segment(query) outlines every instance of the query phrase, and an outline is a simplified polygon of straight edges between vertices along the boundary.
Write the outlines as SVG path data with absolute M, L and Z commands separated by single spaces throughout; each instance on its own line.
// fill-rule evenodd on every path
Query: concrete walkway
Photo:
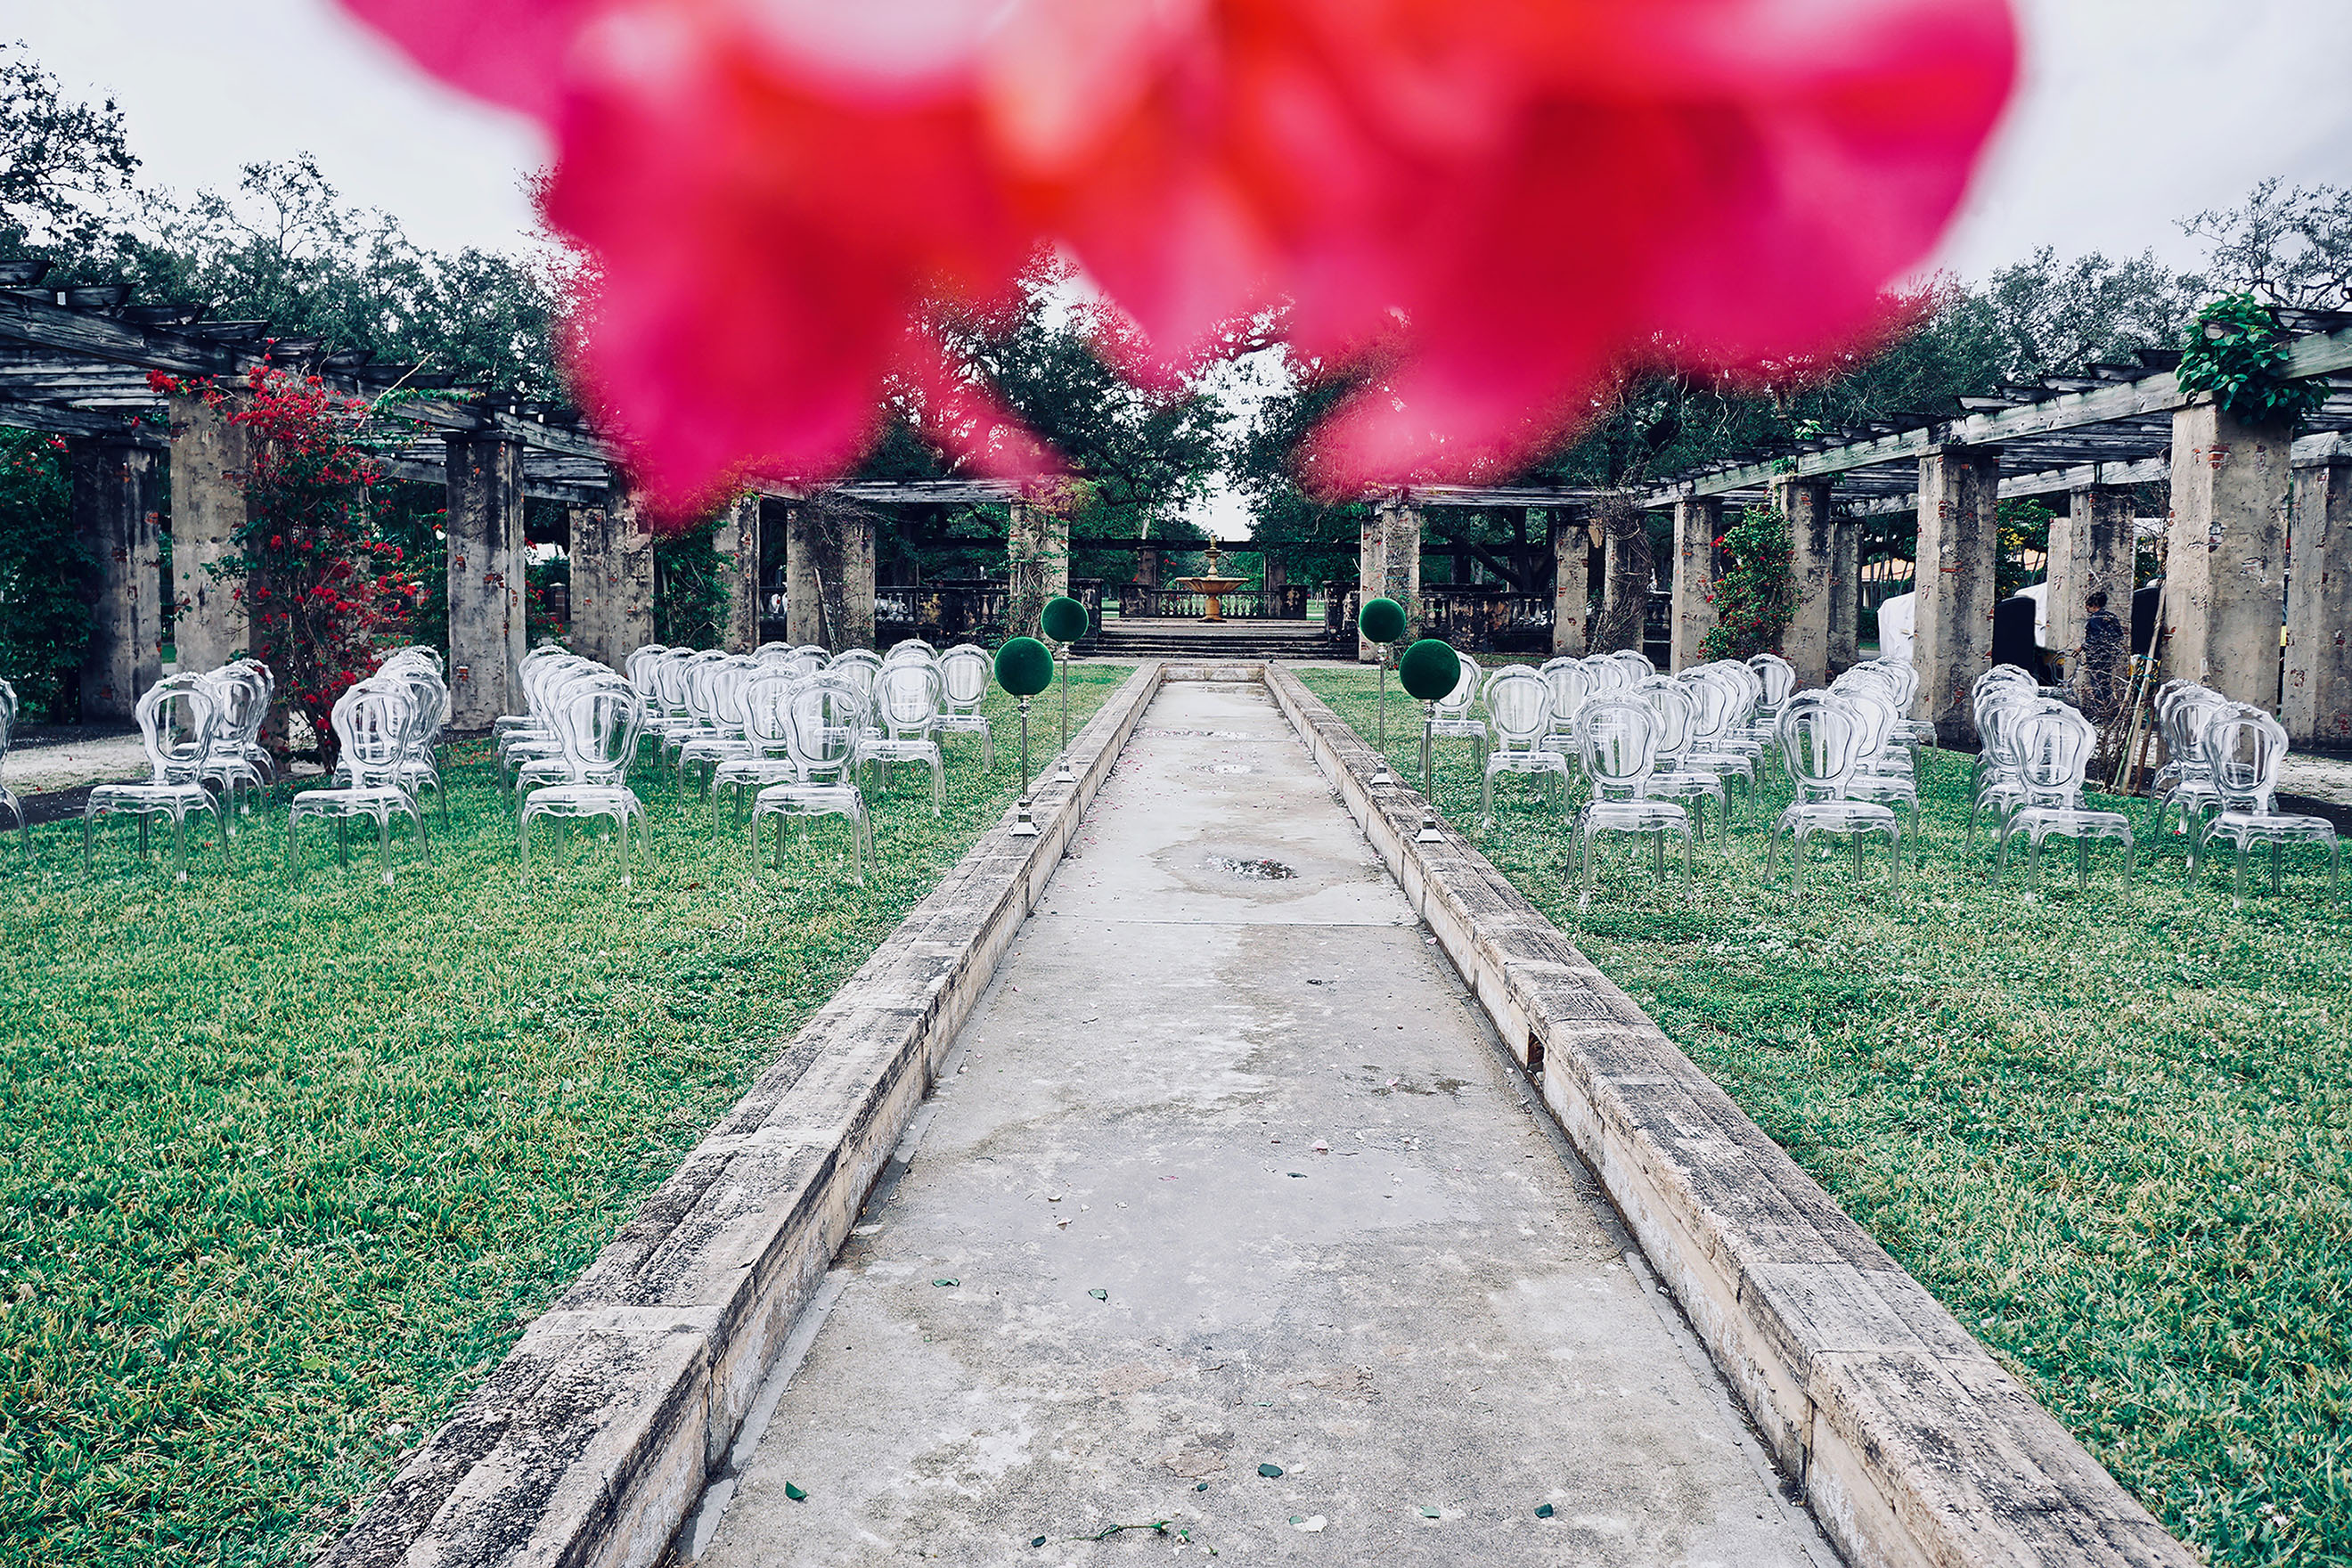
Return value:
M 712 1568 L 892 1562 L 1087 1563 L 1163 1559 L 1180 1529 L 1225 1559 L 1322 1563 L 1834 1564 L 1834 1554 L 1780 1484 L 1674 1309 L 1655 1292 L 1584 1171 L 1554 1141 L 1475 1006 L 1261 688 L 1173 684 L 1157 700 L 980 1007 L 875 1198 L 747 1426 L 735 1462 L 683 1543 Z M 1074 1539 L 1165 1519 L 1171 1533 Z

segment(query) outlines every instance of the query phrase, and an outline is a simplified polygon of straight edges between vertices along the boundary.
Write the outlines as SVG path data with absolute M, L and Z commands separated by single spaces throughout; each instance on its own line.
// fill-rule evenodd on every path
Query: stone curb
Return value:
M 1593 1171 L 1788 1475 L 1797 1478 L 1820 1524 L 1855 1568 L 1971 1568 L 1983 1564 L 2150 1565 L 2189 1568 L 2197 1562 L 1979 1345 L 1477 851 L 1449 829 L 1443 843 L 1415 844 L 1424 800 L 1402 784 L 1373 794 L 1374 752 L 1292 673 L 1275 667 L 1265 677 L 1271 693 L 1521 1063 L 1540 1070 L 1545 1103 Z
M 1071 741 L 1075 786 L 1037 783 L 1032 798 L 1037 837 L 1011 837 L 1012 813 L 982 837 L 816 1016 L 550 1310 L 530 1324 L 506 1359 L 318 1560 L 330 1568 L 468 1568 L 530 1564 L 559 1568 L 640 1568 L 659 1559 L 719 1467 L 796 1317 L 834 1258 L 960 1027 L 1055 869 L 1082 817 L 1164 677 L 1161 665 L 1144 662 Z

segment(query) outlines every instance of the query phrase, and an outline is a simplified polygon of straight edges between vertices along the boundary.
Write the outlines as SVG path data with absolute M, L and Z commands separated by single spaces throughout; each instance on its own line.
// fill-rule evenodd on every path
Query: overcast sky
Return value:
M 2048 242 L 2063 252 L 2134 253 L 2151 247 L 2176 262 L 2191 258 L 2172 220 L 2204 206 L 2231 204 L 2265 175 L 2352 185 L 2352 0 L 2019 0 L 2028 40 L 2025 87 L 1939 259 L 1970 277 Z M 527 123 L 478 107 L 423 79 L 352 25 L 328 0 L 0 0 L 0 39 L 20 38 L 74 90 L 119 98 L 150 180 L 180 188 L 232 184 L 240 163 L 311 151 L 349 196 L 396 214 L 419 241 L 439 247 L 515 245 L 530 222 L 519 180 L 547 155 L 544 142 Z

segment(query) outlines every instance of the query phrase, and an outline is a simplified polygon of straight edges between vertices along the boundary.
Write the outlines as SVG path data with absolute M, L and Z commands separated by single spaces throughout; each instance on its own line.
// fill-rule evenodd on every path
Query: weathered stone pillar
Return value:
M 2352 458 L 2333 456 L 2294 472 L 2291 527 L 2292 566 L 2287 604 L 2287 643 L 2282 721 L 2294 743 L 2352 744 Z
M 1591 614 L 1589 564 L 1590 535 L 1585 523 L 1564 508 L 1549 512 L 1549 528 L 1554 560 L 1555 574 L 1552 652 L 1555 657 L 1583 657 L 1588 650 L 1588 629 Z
M 1602 503 L 1603 589 L 1601 614 L 1587 626 L 1588 641 L 1596 652 L 1642 649 L 1645 637 L 1645 626 L 1654 566 L 1648 543 L 1646 513 L 1638 509 L 1627 496 L 1611 498 Z
M 2195 679 L 2234 700 L 2276 710 L 2279 703 L 2287 515 L 2291 487 L 2291 432 L 2247 426 L 2223 413 L 2210 398 L 2201 398 L 2174 412 L 2170 521 L 2163 609 L 2170 640 L 2164 659 L 2167 674 Z
M 242 552 L 239 536 L 248 519 L 243 479 L 255 447 L 248 428 L 230 422 L 231 406 L 183 394 L 170 397 L 170 500 L 173 554 L 172 593 L 178 605 L 173 631 L 178 668 L 199 672 L 218 668 L 249 647 L 249 622 L 238 584 L 216 574 L 217 563 Z
M 604 507 L 574 509 L 571 515 L 570 563 L 572 645 L 579 653 L 623 670 L 628 654 L 652 640 L 652 541 L 634 496 L 618 478 L 612 483 Z
M 2094 592 L 2107 593 L 2110 611 L 2126 619 L 2135 583 L 2134 501 L 2128 487 L 2088 486 L 2071 490 L 2067 512 L 2051 520 L 2045 604 L 2048 647 L 2068 654 L 2077 666 L 2088 616 L 2085 600 Z
M 1861 569 L 1860 555 L 1862 525 L 1859 519 L 1845 517 L 1832 520 L 1832 548 L 1830 570 L 1830 671 L 1833 678 L 1860 661 L 1859 631 Z
M 1916 603 L 1915 650 L 1920 683 L 1912 716 L 1934 721 L 1940 744 L 1968 746 L 1977 741 L 1969 691 L 1974 679 L 1989 667 L 1997 584 L 1999 451 L 1990 447 L 1938 447 L 1919 458 L 1919 528 L 1916 556 Z
M 91 613 L 90 641 L 79 674 L 81 717 L 86 723 L 132 719 L 138 700 L 161 676 L 162 594 L 158 500 L 159 456 L 152 447 L 114 437 L 74 440 L 69 454 L 70 501 L 76 531 L 90 560 L 82 587 Z
M 1162 552 L 1158 547 L 1139 548 L 1133 581 L 1136 586 L 1150 589 L 1160 589 L 1162 580 Z
M 1262 589 L 1266 595 L 1276 595 L 1286 585 L 1286 563 L 1280 551 L 1267 551 L 1261 553 L 1263 566 Z
M 1800 689 L 1824 686 L 1831 678 L 1833 604 L 1836 595 L 1836 526 L 1831 515 L 1832 484 L 1827 479 L 1783 478 L 1772 481 L 1769 505 L 1787 520 L 1791 543 L 1790 571 L 1795 610 L 1781 642 L 1780 653 L 1794 667 Z
M 501 715 L 522 711 L 522 697 L 516 677 L 527 646 L 525 594 L 527 567 L 521 444 L 495 435 L 454 435 L 447 437 L 446 535 L 446 539 L 451 729 L 460 731 L 486 730 Z
M 728 592 L 720 634 L 721 646 L 730 653 L 749 653 L 759 642 L 760 572 L 761 550 L 760 497 L 750 492 L 733 498 L 720 511 L 712 539 Z
M 1010 619 L 1013 635 L 1039 637 L 1043 606 L 1049 599 L 1068 594 L 1068 519 L 1060 507 L 1026 500 L 1013 502 L 1008 542 L 1010 567 Z
M 1403 606 L 1407 615 L 1406 639 L 1413 637 L 1419 624 L 1421 517 L 1417 510 L 1397 500 L 1382 501 L 1360 526 L 1359 606 L 1375 597 L 1390 597 Z M 1376 646 L 1358 634 L 1359 662 L 1376 662 L 1379 656 Z
M 1677 500 L 1674 512 L 1675 556 L 1672 569 L 1673 613 L 1671 666 L 1677 672 L 1706 661 L 1700 646 L 1718 622 L 1711 596 L 1717 578 L 1715 542 L 1723 532 L 1722 500 L 1716 497 L 1687 497 Z
M 787 639 L 797 645 L 816 644 L 836 652 L 876 646 L 876 527 L 871 514 L 851 508 L 806 503 L 790 507 L 786 513 Z

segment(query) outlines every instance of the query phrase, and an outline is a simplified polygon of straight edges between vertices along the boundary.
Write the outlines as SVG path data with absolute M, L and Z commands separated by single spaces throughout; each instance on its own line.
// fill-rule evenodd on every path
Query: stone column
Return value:
M 1645 625 L 1654 566 L 1648 548 L 1646 514 L 1623 498 L 1615 498 L 1602 505 L 1603 586 L 1602 611 L 1596 623 L 1588 623 L 1588 641 L 1596 644 L 1604 637 L 1614 646 L 1594 651 L 1640 650 L 1645 639 Z
M 1421 517 L 1417 510 L 1399 501 L 1384 501 L 1360 526 L 1360 605 L 1376 597 L 1391 597 L 1404 607 L 1407 616 L 1406 639 L 1412 639 L 1419 624 Z M 1359 662 L 1377 662 L 1378 647 L 1358 633 Z
M 527 647 L 526 559 L 521 444 L 492 435 L 454 435 L 447 437 L 446 521 L 451 703 L 450 728 L 460 732 L 486 731 L 499 716 L 522 711 L 522 698 L 516 676 Z
M 2291 530 L 2292 563 L 2287 603 L 2287 647 L 2281 719 L 2295 744 L 2352 745 L 2352 458 L 2333 457 L 2294 471 Z
M 117 437 L 75 439 L 69 452 L 70 500 L 76 532 L 89 558 L 82 588 L 91 614 L 90 640 L 79 674 L 81 717 L 84 722 L 127 721 L 134 717 L 137 700 L 161 676 L 162 594 L 157 452 L 149 447 Z
M 721 629 L 721 646 L 730 653 L 748 653 L 758 644 L 761 541 L 759 495 L 748 493 L 735 497 L 720 510 L 713 539 L 728 593 Z
M 239 535 L 248 519 L 243 479 L 255 447 L 248 427 L 230 423 L 231 406 L 184 395 L 170 397 L 170 476 L 173 568 L 172 594 L 178 604 L 173 639 L 179 668 L 197 672 L 217 669 L 249 647 L 249 622 L 238 584 L 221 577 L 214 569 L 220 562 L 241 552 Z
M 1384 507 L 1360 521 L 1360 552 L 1357 605 L 1358 611 L 1371 599 L 1381 596 L 1386 577 L 1387 534 Z M 1379 647 L 1358 631 L 1356 638 L 1359 661 L 1378 663 L 1381 658 Z
M 1832 548 L 1830 574 L 1830 671 L 1833 678 L 1859 662 L 1860 560 L 1862 524 L 1859 519 L 1849 517 L 1832 520 Z
M 1159 548 L 1148 546 L 1139 549 L 1133 581 L 1136 586 L 1156 590 L 1161 586 L 1162 553 Z
M 1066 595 L 1069 583 L 1068 518 L 1058 507 L 1024 500 L 1013 503 L 1008 542 L 1010 567 L 1010 629 L 1013 635 L 1038 637 L 1043 605 L 1053 597 Z
M 1589 569 L 1590 534 L 1584 522 L 1563 508 L 1549 512 L 1549 524 L 1555 571 L 1552 653 L 1556 657 L 1582 657 L 1588 650 L 1588 630 L 1591 613 Z
M 1286 584 L 1286 563 L 1280 551 L 1266 551 L 1261 552 L 1263 567 L 1262 586 L 1264 593 L 1270 596 L 1279 593 Z
M 1933 449 L 1920 457 L 1916 579 L 1917 584 L 1915 659 L 1920 679 L 1913 716 L 1934 721 L 1940 744 L 1967 746 L 1977 741 L 1969 688 L 1989 665 L 1997 584 L 1999 448 L 1950 447 Z
M 816 644 L 836 652 L 853 648 L 873 648 L 876 639 L 876 534 L 873 518 L 865 511 L 803 503 L 786 511 L 787 638 L 797 645 Z
M 573 647 L 584 656 L 623 670 L 628 654 L 652 640 L 652 542 L 635 500 L 623 480 L 613 481 L 604 507 L 574 509 L 571 515 L 570 566 Z
M 2169 639 L 2164 660 L 2167 674 L 2198 679 L 2230 698 L 2275 710 L 2279 704 L 2287 512 L 2291 488 L 2291 434 L 2286 429 L 2247 426 L 2221 411 L 2210 398 L 2201 398 L 2174 412 L 2170 520 L 2163 611 Z
M 1831 677 L 1833 606 L 1836 590 L 1836 526 L 1831 515 L 1832 484 L 1827 479 L 1784 478 L 1771 481 L 1770 506 L 1787 520 L 1791 543 L 1790 569 L 1795 604 L 1793 616 L 1782 638 L 1780 653 L 1794 667 L 1800 689 L 1825 686 Z
M 1717 578 L 1715 542 L 1723 530 L 1722 501 L 1718 497 L 1685 497 L 1676 501 L 1674 513 L 1672 668 L 1677 672 L 1706 661 L 1700 647 L 1718 621 L 1711 596 Z
M 2134 495 L 2128 487 L 2086 486 L 2070 491 L 2068 511 L 2051 520 L 2045 605 L 2049 647 L 2070 656 L 2070 667 L 2078 661 L 2088 616 L 2085 601 L 2092 592 L 2106 592 L 2111 612 L 2126 621 L 2135 582 Z

